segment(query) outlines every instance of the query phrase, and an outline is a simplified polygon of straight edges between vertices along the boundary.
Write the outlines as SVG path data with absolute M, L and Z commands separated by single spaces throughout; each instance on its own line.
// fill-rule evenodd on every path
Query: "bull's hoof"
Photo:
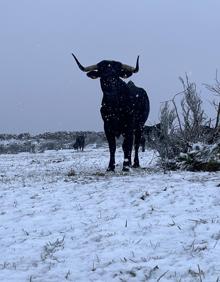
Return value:
M 122 171 L 126 172 L 130 171 L 131 163 L 129 161 L 125 161 L 124 160 L 123 165 Z
M 130 167 L 128 166 L 123 166 L 122 171 L 125 172 L 129 172 L 130 171 Z
M 107 172 L 115 172 L 115 167 L 108 167 L 106 171 Z
M 140 164 L 138 163 L 134 163 L 132 167 L 135 168 L 140 168 Z

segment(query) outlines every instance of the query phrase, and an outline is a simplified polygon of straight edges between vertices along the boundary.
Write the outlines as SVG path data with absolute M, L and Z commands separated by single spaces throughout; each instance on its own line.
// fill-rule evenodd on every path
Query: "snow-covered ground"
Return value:
M 108 161 L 108 148 L 94 149 L 90 147 L 83 152 L 75 152 L 70 150 L 50 151 L 40 154 L 0 155 L 0 281 L 32 282 L 93 281 L 197 281 L 216 281 L 220 275 L 220 173 L 163 172 L 155 165 L 155 157 L 151 150 L 141 154 L 141 164 L 146 168 L 134 170 L 128 173 L 121 173 L 122 153 L 120 149 L 117 153 L 118 166 L 115 174 L 105 172 Z

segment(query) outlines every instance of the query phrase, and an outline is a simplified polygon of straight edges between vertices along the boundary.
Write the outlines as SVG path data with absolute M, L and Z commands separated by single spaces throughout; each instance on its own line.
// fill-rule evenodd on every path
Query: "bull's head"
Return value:
M 98 78 L 113 77 L 111 76 L 117 77 L 126 78 L 130 77 L 133 73 L 137 73 L 139 70 L 139 56 L 137 57 L 136 66 L 137 67 L 133 67 L 116 61 L 111 61 L 105 60 L 95 65 L 88 66 L 86 67 L 82 66 L 74 54 L 72 54 L 77 64 L 82 71 L 86 72 L 89 77 L 94 79 Z

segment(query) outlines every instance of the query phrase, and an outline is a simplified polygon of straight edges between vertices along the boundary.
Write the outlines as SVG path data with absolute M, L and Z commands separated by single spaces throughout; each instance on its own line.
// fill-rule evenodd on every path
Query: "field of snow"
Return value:
M 165 173 L 156 166 L 156 158 L 152 150 L 141 154 L 141 163 L 144 169 L 137 169 L 127 173 L 121 173 L 122 151 L 117 151 L 117 160 L 118 164 L 116 173 L 104 173 L 108 163 L 108 149 L 87 147 L 84 153 L 69 150 L 57 151 L 47 151 L 41 154 L 0 155 L 0 282 L 30 282 L 97 281 L 103 282 L 114 281 L 180 281 L 184 282 L 195 281 L 219 281 L 220 269 L 220 173 L 171 172 Z

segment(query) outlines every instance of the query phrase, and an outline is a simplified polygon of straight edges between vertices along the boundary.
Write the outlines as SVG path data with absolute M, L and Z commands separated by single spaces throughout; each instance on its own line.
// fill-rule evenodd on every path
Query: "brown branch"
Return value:
M 157 282 L 159 282 L 161 278 L 165 276 L 169 271 L 167 271 L 163 273 L 157 280 Z
M 160 102 L 162 104 L 168 102 L 172 102 L 175 98 L 177 96 L 186 92 L 185 91 L 184 89 L 183 91 L 179 92 L 174 95 L 172 99 L 167 100 Z
M 217 113 L 216 121 L 215 128 L 216 130 L 218 128 L 220 119 L 220 101 L 219 103 Z
M 180 129 L 182 135 L 184 136 L 183 132 L 180 118 L 178 112 L 176 104 L 174 98 L 176 97 L 174 97 L 172 101 L 175 108 L 176 114 L 178 121 Z

